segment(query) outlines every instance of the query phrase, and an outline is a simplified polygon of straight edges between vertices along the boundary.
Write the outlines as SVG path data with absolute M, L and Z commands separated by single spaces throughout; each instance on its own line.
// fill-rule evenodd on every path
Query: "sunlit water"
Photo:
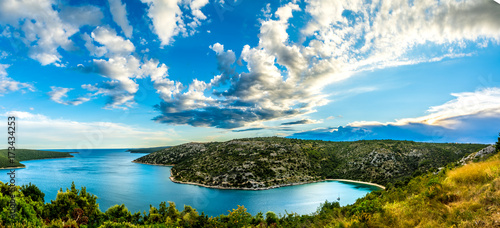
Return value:
M 45 202 L 56 199 L 57 191 L 61 188 L 65 189 L 70 187 L 73 180 L 78 188 L 85 186 L 88 192 L 98 196 L 98 202 L 102 211 L 116 204 L 124 204 L 131 212 L 142 211 L 148 211 L 150 204 L 156 207 L 163 201 L 174 201 L 179 209 L 183 210 L 183 205 L 188 205 L 210 216 L 224 214 L 242 204 L 253 215 L 259 212 L 273 211 L 277 213 L 294 212 L 300 214 L 308 214 L 314 212 L 324 200 L 335 201 L 340 197 L 340 205 L 353 204 L 357 199 L 376 189 L 374 186 L 333 181 L 323 182 L 258 191 L 248 190 L 226 190 L 214 189 L 191 185 L 174 183 L 169 180 L 170 167 L 149 165 L 133 163 L 131 161 L 146 154 L 127 153 L 124 149 L 99 149 L 97 150 L 81 150 L 79 154 L 73 154 L 74 158 L 51 159 L 27 161 L 22 162 L 27 168 L 16 170 L 16 185 L 26 184 L 30 182 L 38 186 L 45 194 Z M 8 170 L 0 170 L 1 182 L 9 182 Z M 74 150 L 56 150 L 60 151 L 76 151 Z

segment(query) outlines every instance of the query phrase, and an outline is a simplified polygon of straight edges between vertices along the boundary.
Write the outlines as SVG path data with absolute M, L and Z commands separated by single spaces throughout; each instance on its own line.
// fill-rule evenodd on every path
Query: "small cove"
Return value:
M 54 150 L 52 151 L 79 152 L 72 158 L 24 161 L 26 168 L 16 170 L 16 185 L 26 184 L 30 182 L 38 186 L 45 194 L 45 201 L 55 200 L 59 188 L 65 189 L 70 187 L 73 180 L 78 188 L 85 186 L 88 192 L 98 196 L 98 202 L 102 211 L 116 204 L 124 204 L 132 212 L 149 210 L 149 205 L 157 206 L 163 201 L 174 201 L 180 211 L 184 205 L 188 205 L 210 216 L 215 216 L 228 213 L 227 211 L 242 205 L 253 215 L 259 212 L 273 211 L 278 214 L 294 212 L 300 214 L 306 214 L 314 212 L 319 205 L 326 200 L 335 202 L 340 196 L 340 205 L 353 204 L 357 199 L 378 188 L 374 186 L 358 183 L 351 183 L 339 181 L 326 181 L 301 185 L 289 186 L 260 191 L 248 190 L 235 190 L 207 188 L 193 185 L 174 183 L 169 178 L 171 167 L 140 164 L 130 162 L 145 154 L 129 153 L 124 149 L 96 149 L 92 150 Z M 8 181 L 7 170 L 0 170 L 2 183 Z

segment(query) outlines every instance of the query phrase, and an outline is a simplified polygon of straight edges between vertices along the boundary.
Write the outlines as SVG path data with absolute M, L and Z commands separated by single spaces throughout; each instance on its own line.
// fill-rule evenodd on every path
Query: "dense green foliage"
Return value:
M 10 159 L 9 161 L 8 157 L 3 157 L 5 156 L 0 155 L 0 168 L 15 167 L 24 167 L 26 166 L 22 164 L 18 161 L 14 161 L 14 163 L 10 163 Z
M 24 165 L 18 162 L 23 161 L 40 159 L 55 158 L 60 158 L 73 157 L 70 153 L 66 152 L 43 151 L 39 150 L 20 149 L 16 149 L 15 152 L 15 162 L 14 164 L 10 164 L 8 157 L 8 150 L 6 149 L 2 149 L 4 150 L 0 150 L 0 168 L 3 168 L 11 166 L 15 166 L 19 167 L 20 166 L 24 167 Z
M 314 140 L 303 140 L 274 137 L 260 138 L 238 139 L 225 142 L 199 143 L 190 143 L 172 147 L 146 155 L 134 161 L 142 163 L 155 164 L 175 165 L 172 169 L 172 176 L 176 181 L 197 183 L 212 186 L 238 188 L 264 188 L 325 179 L 348 179 L 372 182 L 384 185 L 391 184 L 400 184 L 406 182 L 414 175 L 442 167 L 448 163 L 456 161 L 468 154 L 478 151 L 486 146 L 481 144 L 421 143 L 409 141 L 377 140 L 350 142 L 330 142 Z
M 169 146 L 165 146 L 161 147 L 157 147 L 143 148 L 128 149 L 127 151 L 129 151 L 131 153 L 150 153 L 158 151 L 164 149 L 171 147 Z
M 372 192 L 352 205 L 342 207 L 336 202 L 326 202 L 320 205 L 315 213 L 304 215 L 289 213 L 277 216 L 274 212 L 259 213 L 253 216 L 246 211 L 245 207 L 239 206 L 225 215 L 209 217 L 186 205 L 182 211 L 177 210 L 175 204 L 162 202 L 158 208 L 151 206 L 148 212 L 132 214 L 124 205 L 115 205 L 103 213 L 98 208 L 97 197 L 87 192 L 84 187 L 78 191 L 73 184 L 70 189 L 60 190 L 56 199 L 47 204 L 27 196 L 22 189 L 37 188 L 33 185 L 16 188 L 17 217 L 12 219 L 8 210 L 10 195 L 7 185 L 0 182 L 0 227 L 288 227 L 427 227 L 500 227 L 500 156 L 497 154 L 484 161 L 465 165 L 461 167 L 455 167 L 454 163 L 448 165 L 438 173 L 430 172 L 414 177 L 406 184 Z
M 496 143 L 496 151 L 500 151 L 500 132 L 499 134 L 498 141 Z

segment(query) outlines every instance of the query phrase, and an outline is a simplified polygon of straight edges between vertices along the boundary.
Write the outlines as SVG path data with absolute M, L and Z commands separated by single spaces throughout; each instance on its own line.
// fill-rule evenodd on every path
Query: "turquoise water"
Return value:
M 45 201 L 54 200 L 59 189 L 69 188 L 73 180 L 78 189 L 82 186 L 87 187 L 87 191 L 97 196 L 100 209 L 104 211 L 115 204 L 124 204 L 131 212 L 142 211 L 148 211 L 150 204 L 156 207 L 163 201 L 174 201 L 180 211 L 184 205 L 188 205 L 210 216 L 217 216 L 237 207 L 237 205 L 244 205 L 253 216 L 260 211 L 265 212 L 272 211 L 276 213 L 295 212 L 299 214 L 307 214 L 316 211 L 317 207 L 326 200 L 335 201 L 340 196 L 340 204 L 345 205 L 354 203 L 359 198 L 376 189 L 376 187 L 367 185 L 330 181 L 258 191 L 248 190 L 226 190 L 206 188 L 199 186 L 173 183 L 169 179 L 170 167 L 131 163 L 133 159 L 146 155 L 129 153 L 122 149 L 98 149 L 94 150 L 81 150 L 71 158 L 24 161 L 26 168 L 16 170 L 16 185 L 26 184 L 30 182 L 38 186 L 45 194 Z M 5 182 L 9 181 L 8 170 L 0 170 L 0 181 Z M 74 150 L 56 150 L 60 151 L 76 151 Z

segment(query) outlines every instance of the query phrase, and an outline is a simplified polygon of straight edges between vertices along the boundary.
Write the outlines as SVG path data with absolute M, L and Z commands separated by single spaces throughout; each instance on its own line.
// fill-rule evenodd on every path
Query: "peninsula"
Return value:
M 302 184 L 333 179 L 340 179 L 367 182 L 384 186 L 388 184 L 394 185 L 409 180 L 412 176 L 442 167 L 449 163 L 458 161 L 465 156 L 485 148 L 488 145 L 480 144 L 422 143 L 410 141 L 376 140 L 349 142 L 335 142 L 312 140 L 303 140 L 273 137 L 237 139 L 224 142 L 198 143 L 189 143 L 171 147 L 140 157 L 132 162 L 156 165 L 172 165 L 171 172 L 171 180 L 178 183 L 194 184 L 207 187 L 230 189 L 266 189 L 290 185 Z
M 8 149 L 4 149 L 0 151 L 0 169 L 17 168 L 24 168 L 26 165 L 19 163 L 22 161 L 33 160 L 44 159 L 63 158 L 74 157 L 68 152 L 64 152 L 44 151 L 40 150 L 20 149 L 16 149 L 15 152 L 16 156 L 14 165 L 10 163 L 8 157 Z

